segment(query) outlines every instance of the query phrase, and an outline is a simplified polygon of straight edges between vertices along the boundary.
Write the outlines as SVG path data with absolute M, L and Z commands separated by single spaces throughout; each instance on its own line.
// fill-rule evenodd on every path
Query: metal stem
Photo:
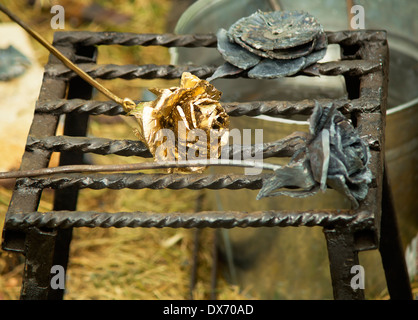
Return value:
M 170 161 L 162 162 L 151 162 L 127 164 L 103 165 L 72 165 L 32 170 L 0 172 L 0 179 L 22 178 L 61 173 L 88 172 L 101 172 L 124 171 L 131 171 L 152 169 L 173 168 L 195 167 L 208 166 L 227 166 L 246 167 L 259 168 L 267 170 L 272 170 L 274 171 L 282 167 L 281 166 L 269 163 L 265 163 L 257 161 L 250 161 L 209 159 L 211 160 Z
M 53 46 L 46 40 L 37 32 L 7 9 L 5 6 L 0 3 L 0 10 L 8 16 L 12 20 L 18 24 L 26 31 L 43 46 L 62 62 L 64 65 L 73 71 L 84 80 L 94 87 L 110 99 L 123 106 L 127 110 L 129 110 L 136 106 L 132 100 L 128 98 L 123 99 L 117 96 L 110 91 L 95 80 L 85 72 L 73 63 L 58 50 Z

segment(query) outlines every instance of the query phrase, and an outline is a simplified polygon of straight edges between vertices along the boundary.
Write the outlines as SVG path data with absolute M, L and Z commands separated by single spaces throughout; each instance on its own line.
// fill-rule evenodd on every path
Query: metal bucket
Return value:
M 365 8 L 365 28 L 388 30 L 390 53 L 389 92 L 386 137 L 386 160 L 404 246 L 416 235 L 418 228 L 417 210 L 418 160 L 418 101 L 418 46 L 414 37 L 418 32 L 418 25 L 415 20 L 418 13 L 418 3 L 414 1 L 354 1 Z M 221 249 L 230 260 L 228 278 L 244 288 L 251 287 L 253 295 L 267 299 L 313 299 L 332 298 L 327 252 L 323 234 L 319 228 L 272 228 L 234 229 L 222 232 L 225 246 Z M 303 1 L 216 0 L 211 2 L 201 0 L 194 3 L 179 19 L 175 33 L 215 33 L 220 27 L 227 28 L 241 17 L 250 15 L 258 9 L 271 12 L 273 2 L 280 5 L 282 10 L 304 10 L 318 18 L 326 30 L 333 31 L 349 29 L 346 2 L 325 0 Z M 228 79 L 214 80 L 214 85 L 223 92 L 222 101 L 289 100 L 298 100 L 308 98 L 346 98 L 345 86 L 343 77 L 328 77 L 310 78 L 298 77 L 273 80 Z M 213 209 L 251 211 L 292 208 L 305 209 L 336 208 L 349 208 L 349 201 L 332 190 L 304 199 L 294 199 L 286 197 L 269 198 L 254 200 L 258 191 L 244 190 L 235 191 L 222 190 L 206 192 L 212 199 Z M 231 128 L 248 129 L 262 128 L 264 142 L 277 140 L 295 131 L 308 131 L 305 119 L 281 119 L 240 117 L 231 119 Z M 385 288 L 384 274 L 376 252 L 363 254 L 359 256 L 366 269 L 366 296 L 374 297 Z M 172 50 L 173 63 L 220 64 L 222 60 L 216 49 L 200 48 L 191 49 L 177 48 Z M 339 56 L 339 46 L 330 46 L 325 59 L 332 59 Z M 234 171 L 229 168 L 222 172 Z M 393 15 L 396 6 L 397 16 Z M 223 169 L 212 169 L 217 172 Z

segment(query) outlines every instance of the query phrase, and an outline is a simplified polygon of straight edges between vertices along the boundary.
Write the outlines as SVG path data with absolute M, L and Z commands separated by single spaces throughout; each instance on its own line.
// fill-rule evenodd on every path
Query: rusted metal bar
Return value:
M 92 153 L 104 155 L 113 154 L 124 156 L 138 156 L 151 159 L 152 155 L 144 143 L 140 141 L 128 140 L 116 140 L 101 138 L 75 137 L 65 136 L 54 136 L 39 138 L 29 136 L 27 140 L 26 151 L 45 150 L 57 152 L 69 151 L 81 153 Z M 278 157 L 289 157 L 293 155 L 295 151 L 304 146 L 308 135 L 301 133 L 287 136 L 283 139 L 277 141 L 254 145 L 240 145 L 236 144 L 224 146 L 222 153 L 229 154 L 229 159 L 243 159 L 243 154 L 249 154 L 253 155 L 263 153 L 263 158 Z
M 339 300 L 359 300 L 364 299 L 364 289 L 359 288 L 355 289 L 351 287 L 351 281 L 354 275 L 351 272 L 352 267 L 359 264 L 358 253 L 355 249 L 354 232 L 346 227 L 344 228 L 324 228 L 325 237 L 326 237 L 329 260 L 334 299 Z
M 387 36 L 385 31 L 377 30 L 359 30 L 357 31 L 346 31 L 330 32 L 326 32 L 328 39 L 328 44 L 338 44 L 342 46 L 351 46 L 355 44 L 359 44 L 362 42 L 368 42 L 366 43 L 385 41 L 387 40 Z
M 306 99 L 299 101 L 263 101 L 241 102 L 221 102 L 222 105 L 230 116 L 253 116 L 266 115 L 274 117 L 278 116 L 283 117 L 289 117 L 297 114 L 310 115 L 317 102 L 321 106 L 326 106 L 332 102 L 342 113 L 362 112 L 366 113 L 379 111 L 380 105 L 379 100 L 367 99 L 355 99 L 351 100 L 345 99 L 339 99 L 335 100 L 329 99 Z M 76 99 L 63 99 L 54 101 L 38 101 L 36 108 L 36 113 L 42 113 L 63 114 L 71 112 L 84 113 L 88 113 L 92 115 L 122 115 L 126 114 L 123 107 L 112 101 L 100 101 Z M 142 101 L 134 101 L 138 104 Z
M 65 99 L 57 100 L 42 101 L 38 100 L 35 109 L 35 113 L 40 113 L 65 114 L 71 112 L 84 113 L 88 113 L 92 115 L 121 115 L 126 113 L 122 106 L 112 101 L 97 101 L 93 100 L 73 99 L 69 100 Z M 136 101 L 134 102 L 138 103 L 141 101 Z
M 189 72 L 201 78 L 205 79 L 211 76 L 216 70 L 217 66 L 193 66 L 189 65 L 181 66 L 147 64 L 149 65 L 115 65 L 113 64 L 99 65 L 91 63 L 79 64 L 78 67 L 92 77 L 109 80 L 119 78 L 129 80 L 141 78 L 144 79 L 154 79 L 158 78 L 165 79 L 179 79 L 184 72 Z M 373 60 L 343 60 L 345 61 L 333 62 L 317 63 L 301 71 L 297 75 L 315 76 L 324 75 L 334 76 L 341 75 L 359 76 L 381 69 L 380 62 Z M 45 76 L 57 79 L 70 79 L 76 76 L 76 73 L 60 63 L 55 65 L 50 65 L 45 68 Z M 231 78 L 246 77 L 245 72 L 229 77 Z
M 69 151 L 81 153 L 92 153 L 104 155 L 113 154 L 124 156 L 138 156 L 147 158 L 151 158 L 153 156 L 142 141 L 126 140 L 117 140 L 102 138 L 91 138 L 79 136 L 75 137 L 67 136 L 54 136 L 39 138 L 29 136 L 27 140 L 26 147 L 26 151 L 43 150 L 47 150 L 57 152 Z
M 385 135 L 388 86 L 389 58 L 389 54 L 386 37 L 374 42 L 361 44 L 360 55 L 362 59 L 374 59 L 381 62 L 382 68 L 370 74 L 364 75 L 360 77 L 359 86 L 359 94 L 361 98 L 378 100 L 380 105 L 380 109 L 372 113 L 358 113 L 355 120 L 360 136 L 368 136 L 370 140 L 374 140 L 380 145 L 379 152 L 371 150 L 372 155 L 369 167 L 372 171 L 376 181 L 376 188 L 370 190 L 360 207 L 364 209 L 367 208 L 374 218 L 375 224 L 372 230 L 368 231 L 369 235 L 362 238 L 356 245 L 359 250 L 375 249 L 378 248 L 381 232 L 382 193 L 384 165 L 385 147 Z M 386 36 L 386 32 L 382 32 L 382 36 Z
M 2 247 L 6 250 L 23 252 L 25 256 L 25 265 L 22 280 L 21 299 L 47 299 L 51 289 L 50 284 L 50 271 L 53 264 L 56 239 L 57 232 L 39 228 L 31 227 L 23 234 L 18 231 L 11 231 L 6 228 L 4 230 Z M 31 189 L 19 188 L 16 186 L 12 196 L 12 200 L 5 218 L 15 217 L 24 212 L 36 210 L 42 193 L 41 189 Z M 57 115 L 35 115 L 30 130 L 30 135 L 37 136 L 54 135 L 59 119 Z M 39 99 L 60 99 L 64 97 L 66 93 L 66 83 L 62 81 L 44 78 L 41 89 Z M 28 170 L 42 168 L 47 166 L 52 151 L 43 151 L 35 153 L 25 151 L 22 159 L 21 170 Z M 65 55 L 69 55 L 73 54 L 73 50 L 66 48 L 60 48 Z M 57 61 L 55 57 L 50 57 L 48 64 L 55 63 Z
M 182 74 L 185 72 L 189 72 L 201 78 L 206 78 L 212 75 L 217 68 L 213 66 L 194 66 L 188 65 L 184 66 L 162 65 L 146 64 L 148 65 L 117 65 L 109 64 L 105 65 L 89 64 L 79 64 L 78 66 L 91 77 L 109 80 L 119 78 L 129 80 L 141 78 L 144 79 L 154 79 L 158 78 L 163 79 L 180 79 Z M 57 64 L 52 66 L 45 68 L 45 76 L 57 79 L 65 79 L 67 80 L 72 78 L 77 74 L 61 64 Z
M 232 228 L 239 227 L 243 228 L 250 227 L 312 227 L 317 226 L 331 228 L 339 226 L 349 227 L 353 230 L 372 224 L 371 218 L 365 213 L 352 214 L 349 210 L 309 210 L 304 212 L 290 211 L 282 211 L 244 212 L 222 211 L 208 211 L 193 213 L 182 213 L 122 212 L 113 213 L 99 212 L 64 211 L 38 212 L 30 212 L 13 216 L 5 222 L 8 229 L 23 229 L 31 227 L 50 228 L 96 227 L 107 228 L 111 227 L 120 228 L 128 227 L 161 228 L 167 227 L 174 228 Z
M 242 102 L 222 103 L 225 109 L 230 116 L 253 116 L 266 115 L 274 117 L 278 116 L 283 117 L 288 117 L 296 115 L 311 115 L 316 103 L 324 107 L 333 103 L 338 110 L 345 114 L 356 112 L 371 112 L 375 111 L 380 107 L 377 101 L 362 99 L 356 99 L 352 100 L 344 99 L 306 99 L 299 101 L 264 101 Z
M 19 214 L 23 212 L 28 212 L 36 210 L 43 190 L 31 190 L 15 188 L 6 215 L 6 219 L 11 216 Z M 54 135 L 58 124 L 59 117 L 56 115 L 47 115 L 35 114 L 30 129 L 29 134 L 33 136 L 47 136 Z M 42 84 L 39 99 L 44 100 L 52 100 L 65 98 L 66 82 L 44 78 Z M 25 152 L 22 159 L 20 170 L 29 170 L 47 167 L 52 152 L 46 150 L 38 152 Z M 14 232 L 9 232 L 4 228 L 2 246 L 4 250 L 23 252 L 25 245 L 25 234 Z M 59 48 L 65 54 L 71 54 L 72 51 L 66 48 Z M 56 58 L 51 56 L 47 64 L 58 62 Z
M 100 174 L 102 173 L 68 173 L 64 174 L 53 174 L 45 176 L 21 178 L 16 186 L 24 188 L 32 188 L 35 190 L 39 189 L 50 188 L 58 190 L 73 187 L 81 188 L 102 189 L 107 188 L 116 190 L 125 188 L 134 189 L 142 189 L 147 188 L 156 190 L 165 188 L 170 189 L 177 190 L 186 188 L 194 190 L 209 189 L 213 190 L 222 189 L 229 189 L 233 190 L 242 189 L 246 189 L 257 190 L 261 188 L 264 180 L 269 178 L 272 174 L 247 175 L 243 174 L 176 174 L 146 174 L 140 173 L 136 174 L 128 173 Z M 373 178 L 370 187 L 371 192 L 375 192 L 376 182 Z M 290 185 L 286 188 L 295 188 L 295 186 Z
M 372 150 L 372 157 L 369 166 L 376 180 L 376 188 L 370 189 L 366 198 L 360 205 L 360 210 L 364 210 L 372 223 L 362 229 L 355 231 L 345 228 L 325 228 L 324 232 L 326 236 L 334 298 L 339 299 L 364 299 L 364 291 L 360 288 L 355 289 L 351 285 L 351 280 L 353 276 L 351 272 L 352 267 L 359 264 L 358 255 L 358 250 L 376 249 L 379 243 L 382 190 L 382 180 L 384 157 L 384 135 L 387 92 L 388 49 L 386 43 L 386 33 L 380 32 L 373 43 L 357 43 L 359 49 L 358 54 L 361 59 L 373 59 L 381 64 L 382 68 L 373 70 L 373 72 L 363 75 L 357 79 L 348 74 L 346 76 L 350 83 L 347 87 L 349 97 L 356 97 L 375 100 L 379 101 L 379 109 L 371 113 L 358 112 L 354 120 L 360 135 L 368 138 L 369 141 L 375 141 L 379 146 L 378 151 Z M 351 41 L 339 39 L 341 47 L 354 45 Z
M 170 34 L 147 34 L 129 33 L 107 32 L 74 31 L 72 32 L 63 32 L 57 33 L 56 40 L 56 45 L 66 46 L 70 45 L 85 46 L 103 45 L 142 46 L 150 46 L 154 45 L 168 47 L 216 47 L 217 43 L 217 39 L 215 34 L 188 34 L 184 35 Z M 363 30 L 359 31 L 352 31 L 326 32 L 329 44 L 341 44 L 348 45 L 364 41 L 378 41 L 386 39 L 385 35 L 381 31 L 369 30 Z
M 129 33 L 76 31 L 74 32 L 64 32 L 58 34 L 57 44 L 65 46 L 66 45 L 91 46 L 98 45 L 111 45 L 134 46 L 152 46 L 175 47 L 216 47 L 217 43 L 216 35 L 212 34 L 189 34 L 185 35 L 167 34 L 147 34 Z
M 27 231 L 25 247 L 25 266 L 23 276 L 20 299 L 23 300 L 47 300 L 51 289 L 50 280 L 56 241 L 57 230 L 44 230 L 31 226 Z
M 165 174 L 133 174 L 129 173 L 111 174 L 95 174 L 73 173 L 52 175 L 44 178 L 27 178 L 19 179 L 19 187 L 26 188 L 43 189 L 47 188 L 60 189 L 64 189 L 72 187 L 82 188 L 101 189 L 107 188 L 112 189 L 121 189 L 125 188 L 136 189 L 141 189 L 145 188 L 154 189 L 170 189 L 177 190 L 186 188 L 195 190 L 206 189 L 221 189 L 225 188 L 234 190 L 239 189 L 249 189 L 256 190 L 261 188 L 263 179 L 270 178 L 271 174 L 250 175 L 226 174 Z

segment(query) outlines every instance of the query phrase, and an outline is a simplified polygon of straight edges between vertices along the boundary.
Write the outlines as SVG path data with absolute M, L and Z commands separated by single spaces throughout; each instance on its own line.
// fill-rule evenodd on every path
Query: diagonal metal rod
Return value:
M 53 46 L 46 40 L 37 32 L 10 11 L 3 5 L 0 2 L 0 10 L 7 15 L 10 19 L 18 24 L 43 46 L 62 62 L 64 65 L 73 71 L 84 80 L 94 87 L 110 99 L 121 105 L 125 108 L 133 105 L 133 101 L 127 98 L 123 99 L 119 97 L 106 88 L 96 81 L 90 76 L 80 68 L 73 63 L 58 50 Z

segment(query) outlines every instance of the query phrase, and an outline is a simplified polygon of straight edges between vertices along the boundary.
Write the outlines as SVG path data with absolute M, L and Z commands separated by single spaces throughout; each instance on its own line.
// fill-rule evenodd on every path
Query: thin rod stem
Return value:
M 78 75 L 84 80 L 97 89 L 107 97 L 110 99 L 123 106 L 125 106 L 126 100 L 119 97 L 114 94 L 95 80 L 85 72 L 73 63 L 59 51 L 47 41 L 37 32 L 7 9 L 4 5 L 0 3 L 0 10 L 8 16 L 12 20 L 18 24 L 26 31 L 43 46 L 62 62 L 66 66 L 73 71 Z
M 22 178 L 63 173 L 90 172 L 103 172 L 126 171 L 131 171 L 152 169 L 175 168 L 211 166 L 227 166 L 244 167 L 259 168 L 267 170 L 272 170 L 274 171 L 282 167 L 281 166 L 268 163 L 264 163 L 260 161 L 251 161 L 229 160 L 218 159 L 216 160 L 199 160 L 181 161 L 151 162 L 127 164 L 103 165 L 71 165 L 56 167 L 22 171 L 0 172 L 0 179 Z

